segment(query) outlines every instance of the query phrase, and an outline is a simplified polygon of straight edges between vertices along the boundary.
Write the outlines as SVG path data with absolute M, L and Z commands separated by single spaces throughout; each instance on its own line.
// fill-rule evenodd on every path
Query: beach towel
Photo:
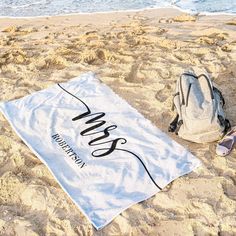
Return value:
M 100 229 L 109 223 L 121 212 L 134 204 L 149 198 L 161 190 L 168 184 L 175 179 L 190 172 L 200 165 L 200 161 L 188 151 L 161 131 L 124 100 L 114 93 L 108 86 L 101 82 L 91 71 L 64 83 L 56 84 L 48 88 L 31 94 L 20 99 L 0 103 L 0 109 L 15 131 L 36 156 L 47 166 L 60 185 L 93 225 L 96 229 Z

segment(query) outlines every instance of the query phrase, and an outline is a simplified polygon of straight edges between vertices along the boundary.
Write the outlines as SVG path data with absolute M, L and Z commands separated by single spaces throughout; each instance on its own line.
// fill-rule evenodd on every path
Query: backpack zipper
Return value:
M 180 89 L 182 97 L 182 101 L 181 104 L 184 105 L 185 105 L 184 97 L 183 94 L 182 81 L 182 76 L 181 74 L 180 81 Z
M 214 98 L 214 96 L 213 89 L 208 78 L 205 74 L 201 74 L 198 76 L 192 75 L 194 74 L 187 73 L 183 73 L 180 78 L 180 88 L 182 96 L 182 105 L 185 105 L 184 97 L 183 96 L 182 81 L 182 75 L 192 76 L 193 77 L 197 79 L 198 79 L 203 76 L 206 80 L 209 88 L 210 89 L 211 97 L 212 101 Z
M 210 90 L 211 94 L 211 98 L 214 99 L 213 89 L 208 78 L 205 74 L 202 74 L 198 76 L 197 79 L 198 79 L 202 76 L 207 80 L 208 86 Z
M 183 94 L 182 81 L 182 77 L 183 75 L 195 77 L 193 78 L 198 79 L 198 77 L 190 73 L 183 73 L 180 78 L 180 87 L 182 98 L 182 105 L 185 105 L 184 95 Z
M 188 88 L 186 100 L 186 108 L 188 105 L 188 103 L 190 91 L 192 84 L 193 83 L 190 83 Z

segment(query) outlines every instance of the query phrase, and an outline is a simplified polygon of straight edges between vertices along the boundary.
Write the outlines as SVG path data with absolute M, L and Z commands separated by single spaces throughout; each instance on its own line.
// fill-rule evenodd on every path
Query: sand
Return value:
M 171 110 L 172 97 L 176 80 L 184 70 L 191 67 L 201 71 L 207 71 L 213 80 L 222 91 L 226 101 L 226 113 L 232 124 L 236 126 L 236 17 L 223 15 L 219 16 L 190 16 L 173 9 L 147 10 L 147 11 L 84 15 L 78 15 L 21 19 L 1 18 L 0 24 L 0 101 L 15 99 L 48 87 L 53 84 L 66 81 L 87 71 L 95 71 L 100 79 L 163 131 L 167 133 L 167 126 L 174 114 Z M 169 135 L 192 152 L 203 162 L 203 166 L 195 171 L 172 182 L 161 192 L 149 199 L 133 206 L 121 214 L 102 230 L 97 232 L 59 186 L 47 169 L 33 154 L 14 132 L 4 117 L 0 114 L 0 235 L 101 235 L 133 235 L 162 235 L 166 236 L 177 235 L 185 236 L 192 235 L 236 235 L 236 150 L 226 157 L 220 157 L 215 154 L 216 143 L 204 144 L 195 144 L 180 139 L 174 135 Z

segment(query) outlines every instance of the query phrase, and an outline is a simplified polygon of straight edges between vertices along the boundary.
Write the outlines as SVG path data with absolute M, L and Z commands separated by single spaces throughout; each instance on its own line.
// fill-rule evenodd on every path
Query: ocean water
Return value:
M 176 7 L 188 12 L 197 13 L 227 13 L 236 14 L 236 0 L 0 0 L 0 16 L 22 17 L 41 16 L 47 16 L 67 14 L 76 13 L 85 13 L 106 12 L 113 11 L 136 10 L 146 9 L 153 8 L 172 7 Z

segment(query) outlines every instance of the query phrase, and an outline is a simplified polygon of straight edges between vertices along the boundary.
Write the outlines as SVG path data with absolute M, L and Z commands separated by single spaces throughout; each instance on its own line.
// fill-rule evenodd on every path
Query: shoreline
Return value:
M 153 19 L 170 18 L 176 17 L 180 15 L 187 15 L 201 19 L 221 21 L 236 18 L 236 15 L 224 14 L 216 14 L 218 15 L 213 14 L 207 15 L 195 14 L 191 14 L 182 11 L 174 7 L 168 8 L 164 7 L 164 8 L 151 9 L 147 9 L 130 11 L 116 11 L 112 12 L 92 13 L 75 13 L 62 15 L 50 16 L 23 17 L 0 17 L 0 29 L 6 27 L 10 24 L 18 24 L 27 23 L 31 24 L 38 22 L 48 21 L 57 23 L 59 19 L 63 21 L 70 21 L 70 23 L 76 23 L 76 21 L 80 21 L 82 25 L 87 23 L 91 24 L 95 24 L 94 19 L 96 19 L 96 25 L 105 24 L 109 21 L 115 21 L 126 22 L 127 18 L 131 18 L 136 15 L 137 16 L 141 16 Z
M 120 10 L 109 11 L 97 12 L 76 12 L 54 15 L 50 15 L 30 16 L 0 16 L 0 19 L 27 19 L 42 18 L 61 17 L 73 16 L 82 15 L 80 16 L 87 15 L 107 14 L 126 13 L 141 13 L 145 11 L 149 11 L 170 10 L 176 10 L 180 12 L 192 15 L 207 16 L 235 16 L 236 18 L 236 13 L 218 12 L 207 12 L 205 11 L 201 12 L 197 12 L 190 10 L 186 10 L 176 6 L 164 6 L 162 7 L 150 7 L 138 9 Z

